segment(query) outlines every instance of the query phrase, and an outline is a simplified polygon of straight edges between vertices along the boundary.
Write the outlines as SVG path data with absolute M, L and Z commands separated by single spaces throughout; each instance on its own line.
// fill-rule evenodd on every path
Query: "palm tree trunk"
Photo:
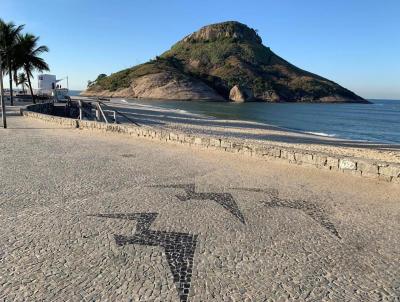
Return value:
M 13 77 L 16 88 L 18 88 L 18 83 L 17 70 L 14 70 L 13 75 Z
M 3 74 L 2 63 L 2 59 L 0 55 L 0 91 L 1 109 L 1 113 L 2 118 L 3 128 L 7 128 L 6 117 L 5 102 L 3 84 Z
M 8 65 L 9 73 L 9 80 L 10 96 L 10 105 L 12 106 L 14 105 L 13 100 L 13 84 L 12 86 L 13 79 L 12 72 L 11 63 L 9 60 L 9 67 Z
M 28 82 L 29 86 L 32 99 L 33 103 L 36 104 L 36 101 L 34 96 L 32 87 L 30 77 L 28 72 L 26 72 Z

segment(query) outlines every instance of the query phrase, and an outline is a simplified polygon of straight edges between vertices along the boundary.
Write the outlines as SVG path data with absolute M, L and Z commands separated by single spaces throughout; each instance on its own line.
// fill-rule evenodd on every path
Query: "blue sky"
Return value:
M 50 53 L 44 56 L 51 68 L 51 72 L 61 78 L 69 75 L 70 89 L 84 89 L 88 80 L 92 80 L 100 73 L 108 74 L 144 62 L 169 49 L 171 45 L 188 34 L 207 24 L 230 20 L 237 20 L 259 30 L 264 43 L 276 53 L 297 66 L 328 78 L 346 87 L 367 98 L 389 98 L 400 99 L 400 0 L 336 0 L 332 1 L 314 0 L 250 0 L 244 1 L 212 0 L 191 1 L 177 0 L 159 1 L 153 0 L 139 1 L 129 0 L 100 1 L 88 0 L 0 0 L 0 17 L 8 21 L 26 25 L 26 30 L 40 36 L 41 42 L 50 48 Z

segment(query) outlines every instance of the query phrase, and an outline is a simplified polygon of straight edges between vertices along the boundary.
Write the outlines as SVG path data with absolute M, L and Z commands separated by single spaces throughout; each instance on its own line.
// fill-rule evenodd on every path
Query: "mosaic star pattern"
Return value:
M 216 202 L 238 219 L 241 223 L 245 224 L 245 219 L 232 195 L 229 193 L 202 192 L 195 192 L 195 184 L 177 184 L 173 185 L 157 185 L 152 187 L 167 188 L 174 188 L 183 189 L 186 195 L 175 195 L 181 201 L 202 200 L 200 201 L 210 200 Z
M 271 208 L 278 207 L 282 207 L 299 210 L 306 214 L 335 236 L 341 240 L 341 237 L 334 224 L 330 222 L 329 218 L 324 211 L 324 210 L 317 205 L 312 203 L 309 203 L 303 200 L 285 200 L 274 197 L 270 202 L 264 202 L 265 206 Z
M 164 248 L 168 264 L 173 276 L 174 282 L 176 286 L 181 302 L 187 302 L 188 300 L 191 283 L 195 249 L 196 249 L 197 235 L 193 235 L 185 233 L 158 231 L 154 231 L 149 229 L 151 225 L 157 217 L 158 213 L 133 213 L 131 214 L 103 214 L 91 215 L 97 217 L 123 219 L 136 220 L 136 233 L 132 236 L 114 235 L 117 245 L 122 246 L 128 244 L 135 244 L 147 246 L 159 246 Z
M 279 194 L 278 190 L 274 189 L 245 188 L 232 188 L 238 190 L 252 192 L 265 193 L 270 199 L 270 201 L 263 201 L 262 203 L 266 206 L 270 208 L 274 208 L 281 207 L 299 210 L 310 217 L 319 224 L 326 229 L 335 236 L 341 240 L 341 237 L 334 224 L 330 221 L 328 216 L 323 208 L 316 204 L 312 203 L 302 200 L 291 200 L 283 199 L 279 198 Z

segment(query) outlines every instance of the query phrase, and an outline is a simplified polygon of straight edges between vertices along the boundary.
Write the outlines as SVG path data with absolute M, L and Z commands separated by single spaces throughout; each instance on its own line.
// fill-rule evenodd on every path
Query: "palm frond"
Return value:
M 30 66 L 34 69 L 38 71 L 49 71 L 49 67 L 47 63 L 45 62 L 43 58 L 37 57 L 31 57 L 30 60 Z
M 43 45 L 39 46 L 37 45 L 38 43 L 39 37 L 35 36 L 32 34 L 27 33 L 25 34 L 20 34 L 18 37 L 18 43 L 16 46 L 16 51 L 15 56 L 16 66 L 22 66 L 28 76 L 32 77 L 33 71 L 49 71 L 49 67 L 48 65 L 40 55 L 45 52 L 49 51 L 48 47 Z
M 38 55 L 45 52 L 49 52 L 49 48 L 46 46 L 42 45 L 38 47 L 34 50 L 33 50 L 32 54 Z

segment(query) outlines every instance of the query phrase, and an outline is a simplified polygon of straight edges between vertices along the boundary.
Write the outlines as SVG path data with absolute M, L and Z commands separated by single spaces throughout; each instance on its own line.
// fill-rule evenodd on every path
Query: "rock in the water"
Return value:
M 231 101 L 238 102 L 244 102 L 249 101 L 253 99 L 253 97 L 252 93 L 250 89 L 242 88 L 237 85 L 234 85 L 230 91 L 229 98 Z

